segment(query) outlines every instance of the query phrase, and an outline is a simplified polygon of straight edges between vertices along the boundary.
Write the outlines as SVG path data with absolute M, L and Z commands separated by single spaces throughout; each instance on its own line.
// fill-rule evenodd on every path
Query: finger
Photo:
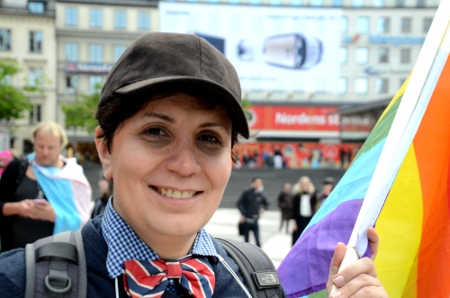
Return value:
M 346 247 L 344 243 L 340 242 L 339 241 L 334 252 L 334 254 L 330 264 L 329 275 L 327 285 L 327 289 L 331 287 L 333 284 L 333 280 L 338 272 L 346 251 Z
M 352 293 L 357 291 L 361 286 L 365 284 L 372 285 L 380 285 L 378 280 L 375 266 L 373 262 L 370 258 L 364 257 L 352 263 L 342 270 L 338 275 L 334 277 L 333 282 L 340 290 L 342 293 L 341 288 L 344 287 L 351 287 Z M 369 277 L 377 281 L 375 283 L 368 283 L 366 279 Z
M 360 275 L 357 279 L 353 280 L 344 286 L 339 289 L 340 298 L 350 297 L 355 298 L 380 297 L 388 297 L 383 287 L 377 278 L 369 275 Z
M 372 253 L 370 257 L 373 260 L 375 260 L 378 250 L 379 244 L 379 237 L 374 228 L 370 227 L 369 227 L 367 231 L 367 235 L 369 240 L 369 243 L 371 250 Z

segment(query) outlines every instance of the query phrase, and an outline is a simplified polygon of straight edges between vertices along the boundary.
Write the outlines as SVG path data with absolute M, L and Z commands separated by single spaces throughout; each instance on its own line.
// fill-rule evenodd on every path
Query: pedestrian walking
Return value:
M 254 177 L 252 180 L 251 187 L 248 189 L 242 192 L 240 197 L 237 202 L 237 206 L 241 214 L 240 223 L 243 223 L 243 230 L 245 242 L 249 242 L 249 234 L 251 230 L 253 233 L 257 247 L 261 247 L 259 231 L 259 226 L 258 221 L 260 217 L 268 208 L 269 204 L 267 199 L 263 193 L 264 187 L 262 178 L 258 177 Z
M 282 231 L 284 224 L 286 227 L 286 233 L 289 233 L 289 225 L 290 221 L 292 218 L 292 203 L 291 188 L 291 184 L 289 183 L 285 183 L 281 192 L 279 193 L 278 198 L 278 205 L 280 209 L 281 213 L 281 218 L 279 231 Z

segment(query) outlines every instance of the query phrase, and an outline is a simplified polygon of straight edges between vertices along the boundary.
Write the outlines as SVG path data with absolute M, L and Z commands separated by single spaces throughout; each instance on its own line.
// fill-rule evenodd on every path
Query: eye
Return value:
M 215 143 L 219 144 L 222 142 L 216 136 L 207 133 L 199 136 L 199 140 L 211 143 Z
M 163 136 L 167 135 L 161 128 L 155 127 L 153 127 L 148 129 L 144 132 L 147 134 L 153 136 Z

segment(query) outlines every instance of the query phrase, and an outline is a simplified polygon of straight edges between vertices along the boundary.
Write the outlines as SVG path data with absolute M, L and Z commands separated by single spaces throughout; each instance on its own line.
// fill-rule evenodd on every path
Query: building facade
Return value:
M 46 2 L 31 2 L 24 0 L 2 0 L 0 7 L 0 59 L 10 59 L 15 62 L 21 71 L 11 79 L 11 84 L 20 89 L 29 86 L 36 87 L 40 91 L 27 93 L 33 105 L 32 111 L 24 114 L 22 119 L 16 120 L 12 123 L 3 121 L 3 127 L 9 135 L 13 147 L 19 152 L 30 152 L 31 146 L 31 136 L 33 128 L 36 124 L 45 119 L 56 120 L 57 107 L 56 86 L 56 49 L 55 18 L 54 6 Z
M 225 19 L 220 13 L 230 8 L 245 11 L 263 8 L 275 12 L 283 9 L 292 14 L 313 12 L 317 15 L 332 13 L 338 21 L 321 29 L 337 32 L 335 46 L 324 51 L 337 67 L 330 68 L 337 78 L 329 84 L 317 80 L 322 89 L 298 88 L 299 80 L 263 88 L 243 84 L 243 95 L 253 107 L 252 115 L 266 120 L 250 122 L 253 132 L 258 132 L 252 142 L 285 142 L 342 143 L 340 123 L 345 122 L 347 142 L 360 142 L 367 136 L 376 119 L 366 116 L 339 119 L 335 115 L 341 107 L 374 103 L 392 98 L 411 72 L 434 16 L 440 0 L 209 0 L 165 1 L 172 5 L 183 4 L 198 7 L 207 6 L 206 13 L 202 19 L 180 19 L 172 10 L 171 21 L 187 32 L 191 24 L 205 22 L 203 29 L 213 34 L 220 30 L 213 26 L 215 19 Z M 10 47 L 3 45 L 0 51 L 0 57 L 14 56 L 33 78 L 33 69 L 39 66 L 49 79 L 44 89 L 45 95 L 33 95 L 32 100 L 35 105 L 34 112 L 16 123 L 24 126 L 15 135 L 27 137 L 29 124 L 44 119 L 52 119 L 64 124 L 65 118 L 61 106 L 74 102 L 78 95 L 92 93 L 98 83 L 103 83 L 109 70 L 130 43 L 139 36 L 147 32 L 165 30 L 166 26 L 162 19 L 162 2 L 145 0 L 87 1 L 65 0 L 32 2 L 23 0 L 22 12 L 18 14 L 18 8 L 4 8 L 20 1 L 3 1 L 1 7 L 0 29 L 11 42 Z M 69 139 L 76 143 L 93 143 L 92 138 L 86 131 L 68 127 Z M 245 18 L 228 20 L 231 34 L 238 34 L 243 25 L 258 27 L 258 12 L 253 17 L 255 23 L 246 23 Z M 34 29 L 42 31 L 43 46 L 40 53 L 30 49 L 31 35 Z M 13 145 L 21 152 L 21 141 L 15 140 Z M 17 78 L 15 83 L 20 86 L 22 78 Z M 216 12 L 208 13 L 214 7 Z M 249 58 L 243 54 L 242 60 Z

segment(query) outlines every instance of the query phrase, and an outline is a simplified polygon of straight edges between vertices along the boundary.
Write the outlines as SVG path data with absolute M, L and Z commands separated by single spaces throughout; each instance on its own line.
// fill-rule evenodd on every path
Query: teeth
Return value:
M 163 188 L 158 188 L 158 190 L 161 194 L 171 198 L 178 199 L 186 199 L 191 197 L 196 193 L 193 191 L 182 191 L 169 189 Z

